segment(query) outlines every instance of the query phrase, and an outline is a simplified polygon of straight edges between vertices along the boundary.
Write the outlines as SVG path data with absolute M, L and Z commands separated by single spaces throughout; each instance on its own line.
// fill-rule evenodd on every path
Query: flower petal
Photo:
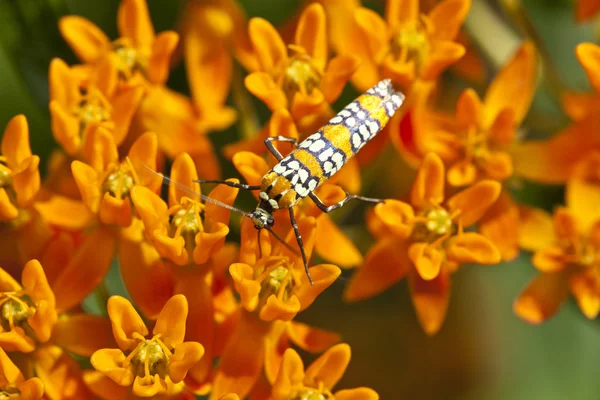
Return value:
M 70 155 L 76 155 L 81 145 L 81 139 L 79 135 L 79 120 L 76 116 L 72 115 L 59 103 L 55 100 L 51 100 L 49 106 L 51 117 L 51 129 L 55 139 L 62 148 Z
M 566 274 L 562 272 L 556 273 L 542 273 L 533 279 L 515 301 L 513 305 L 513 309 L 516 314 L 527 322 L 534 324 L 539 324 L 546 320 L 555 314 L 562 303 L 568 296 L 568 282 Z
M 249 35 L 257 57 L 261 67 L 262 71 L 277 71 L 283 68 L 287 63 L 288 59 L 286 46 L 276 29 L 266 20 L 262 18 L 252 18 L 248 24 Z
M 429 243 L 412 243 L 409 248 L 408 255 L 422 279 L 427 280 L 431 280 L 438 276 L 443 262 L 445 258 L 445 254 L 443 249 L 434 248 L 429 248 Z
M 179 383 L 186 377 L 188 370 L 199 362 L 204 353 L 204 348 L 200 343 L 194 342 L 186 342 L 177 344 L 174 349 L 174 352 L 169 362 L 169 376 L 174 383 Z
M 116 383 L 121 386 L 131 386 L 134 380 L 132 368 L 126 368 L 122 366 L 125 362 L 126 358 L 122 351 L 118 349 L 102 349 L 93 353 L 90 359 L 91 364 L 93 365 L 95 369 L 101 372 L 110 378 Z
M 101 184 L 99 174 L 90 166 L 76 159 L 72 164 L 71 168 L 73 175 L 78 187 L 83 201 L 86 205 L 93 213 L 97 213 L 99 210 L 100 202 L 102 195 L 100 190 Z
M 410 274 L 410 286 L 413 304 L 420 323 L 426 333 L 431 336 L 437 333 L 444 322 L 448 307 L 450 291 L 450 277 L 448 272 L 443 267 L 441 271 L 433 280 L 425 281 L 416 273 Z
M 418 0 L 388 0 L 386 4 L 385 15 L 387 23 L 391 31 L 396 31 L 401 28 L 413 24 L 418 20 L 420 12 Z
M 357 388 L 351 389 L 346 389 L 335 392 L 334 397 L 337 400 L 379 400 L 379 395 L 372 389 L 364 387 Z
M 384 291 L 404 277 L 408 273 L 410 266 L 410 260 L 408 257 L 408 241 L 398 241 L 391 238 L 385 238 L 376 243 L 369 251 L 365 257 L 365 262 L 356 272 L 352 278 L 346 290 L 344 297 L 345 301 L 355 301 L 367 299 Z
M 600 281 L 598 278 L 598 272 L 595 267 L 591 267 L 583 272 L 572 275 L 569 280 L 569 284 L 570 290 L 573 294 L 581 310 L 588 319 L 595 319 L 600 311 Z
M 360 8 L 355 11 L 354 17 L 358 25 L 366 37 L 367 41 L 368 50 L 371 56 L 370 59 L 374 60 L 376 63 L 380 63 L 388 52 L 389 46 L 389 35 L 388 28 L 385 22 L 375 11 L 365 8 Z
M 300 16 L 296 30 L 295 37 L 295 44 L 305 49 L 314 64 L 318 67 L 320 71 L 324 71 L 328 56 L 326 22 L 325 12 L 322 5 L 317 3 L 313 3 L 305 8 Z
M 445 172 L 442 160 L 434 153 L 428 153 L 423 160 L 416 177 L 411 190 L 411 204 L 417 208 L 427 208 L 431 206 L 440 204 L 444 198 L 444 188 Z
M 236 290 L 240 296 L 241 302 L 245 309 L 251 312 L 255 310 L 258 304 L 258 295 L 261 290 L 260 283 L 254 280 L 254 270 L 250 265 L 242 263 L 234 263 L 229 268 L 234 284 Z
M 477 179 L 478 172 L 476 167 L 471 161 L 467 160 L 462 160 L 457 162 L 450 166 L 447 173 L 447 179 L 449 184 L 455 187 L 460 187 L 469 186 L 473 184 Z
M 103 399 L 110 400 L 120 400 L 127 399 L 127 392 L 129 392 L 130 388 L 126 386 L 120 386 L 107 376 L 98 371 L 92 370 L 83 371 L 83 379 L 86 385 L 93 394 Z
M 129 301 L 121 296 L 110 296 L 107 307 L 112 326 L 112 331 L 118 346 L 123 350 L 133 350 L 137 344 L 137 340 L 132 338 L 133 334 L 137 333 L 143 336 L 148 335 L 148 330 L 142 319 Z
M 351 350 L 348 344 L 342 343 L 334 346 L 329 349 L 309 366 L 305 372 L 305 380 L 309 382 L 321 382 L 325 388 L 329 389 L 333 388 L 342 377 L 349 363 L 351 355 Z
M 405 239 L 411 234 L 414 223 L 414 212 L 412 208 L 409 204 L 393 199 L 388 199 L 383 203 L 376 204 L 375 210 L 375 214 L 388 229 L 399 239 Z
M 28 294 L 34 302 L 46 301 L 53 309 L 55 305 L 55 297 L 53 292 L 48 284 L 42 265 L 36 260 L 30 260 L 24 267 L 22 275 L 22 284 L 24 289 L 27 290 Z
M 29 379 L 23 383 L 19 384 L 17 388 L 23 400 L 38 400 L 43 398 L 44 392 L 44 384 L 39 378 L 35 377 Z
M 115 341 L 112 332 L 110 320 L 104 317 L 79 313 L 80 314 L 62 315 L 57 321 L 52 332 L 52 343 L 57 345 L 74 354 L 85 357 L 90 357 L 97 350 L 104 348 L 115 347 Z
M 25 333 L 25 331 L 20 327 L 16 327 L 10 331 L 4 332 L 0 332 L 0 347 L 6 351 L 11 352 L 32 353 L 36 348 L 36 341 Z
M 295 350 L 289 348 L 284 353 L 280 369 L 274 384 L 273 382 L 272 395 L 274 400 L 282 400 L 289 399 L 294 394 L 293 390 L 299 385 L 301 385 L 304 379 L 304 366 L 302 360 Z
M 146 187 L 142 186 L 135 186 L 131 192 L 131 198 L 144 224 L 147 233 L 151 233 L 165 228 L 168 221 L 167 218 L 167 212 L 168 208 L 166 203 L 155 193 Z
M 535 90 L 536 85 L 537 57 L 535 48 L 533 42 L 525 41 L 506 65 L 501 69 L 487 89 L 484 101 L 487 113 L 487 126 L 491 125 L 501 111 L 507 108 L 513 110 L 514 120 L 517 125 L 523 120 L 529 109 Z
M 171 57 L 179 41 L 179 37 L 177 33 L 172 31 L 167 31 L 159 33 L 156 38 L 152 46 L 152 54 L 150 58 L 147 72 L 149 81 L 156 84 L 165 84 L 168 77 L 170 67 Z
M 576 56 L 583 67 L 587 76 L 595 91 L 600 93 L 600 74 L 598 73 L 600 66 L 600 47 L 593 43 L 580 43 L 575 47 Z
M 176 295 L 171 297 L 164 306 L 156 322 L 153 332 L 154 335 L 159 334 L 161 335 L 161 340 L 168 346 L 172 348 L 182 343 L 185 337 L 185 327 L 188 310 L 188 306 L 187 299 L 182 295 Z
M 268 297 L 265 305 L 260 309 L 259 316 L 262 320 L 270 322 L 275 320 L 288 321 L 292 320 L 301 309 L 301 305 L 298 297 L 293 295 L 285 300 L 279 298 L 273 294 Z
M 26 117 L 23 115 L 17 115 L 10 120 L 5 129 L 1 146 L 1 151 L 11 169 L 17 169 L 21 162 L 28 158 L 32 155 L 29 142 L 29 129 Z
M 71 15 L 63 17 L 59 20 L 59 29 L 63 37 L 71 47 L 76 55 L 85 63 L 94 63 L 107 54 L 110 50 L 110 41 L 103 31 L 90 21 L 80 16 Z
M 57 58 L 53 58 L 50 63 L 48 75 L 50 94 L 50 101 L 56 100 L 59 103 L 68 107 L 70 106 L 77 105 L 81 100 L 81 96 L 79 87 L 79 83 L 69 66 L 61 59 Z
M 460 235 L 451 237 L 448 241 L 446 249 L 448 259 L 460 263 L 496 264 L 501 261 L 501 256 L 499 251 L 495 245 L 487 238 L 475 232 L 467 232 Z
M 23 383 L 24 379 L 23 375 L 17 366 L 13 363 L 4 350 L 0 347 L 0 382 L 5 386 Z
M 526 250 L 533 251 L 540 250 L 553 244 L 556 239 L 554 229 L 552 216 L 543 210 L 522 206 L 519 211 L 519 245 Z
M 337 266 L 328 264 L 322 264 L 311 267 L 309 270 L 313 281 L 313 285 L 309 284 L 307 275 L 302 273 L 301 284 L 296 292 L 296 294 L 302 306 L 300 310 L 304 310 L 313 303 L 317 296 L 334 282 L 341 273 L 341 271 Z
M 288 108 L 288 101 L 285 94 L 268 73 L 264 72 L 253 72 L 245 77 L 244 82 L 248 91 L 265 103 L 270 110 L 274 111 L 281 108 Z
M 439 3 L 429 12 L 430 23 L 434 28 L 433 38 L 445 40 L 454 40 L 470 9 L 471 5 L 471 0 L 446 0 Z
M 457 102 L 456 111 L 456 118 L 461 125 L 467 126 L 474 126 L 477 128 L 481 128 L 483 124 L 482 118 L 485 113 L 484 106 L 476 91 L 469 88 L 462 92 Z
M 262 178 L 269 169 L 269 168 L 265 160 L 256 154 L 251 152 L 243 151 L 235 154 L 232 160 L 233 164 L 249 185 L 260 185 Z
M 447 201 L 447 206 L 450 211 L 460 211 L 459 221 L 462 223 L 463 227 L 467 227 L 477 222 L 494 203 L 498 198 L 501 192 L 501 184 L 497 182 L 489 180 L 485 180 L 479 182 L 455 195 Z
M 421 69 L 420 78 L 424 80 L 434 80 L 446 69 L 462 57 L 466 51 L 464 46 L 455 42 L 440 40 L 432 43 L 429 55 Z
M 50 345 L 41 346 L 32 354 L 33 362 L 35 366 L 35 374 L 44 382 L 45 396 L 50 399 L 63 399 L 67 398 L 76 399 L 89 399 L 89 393 L 82 379 L 81 370 L 74 358 L 58 346 Z
M 344 54 L 331 59 L 327 65 L 321 83 L 321 90 L 327 103 L 333 103 L 338 99 L 343 89 L 348 81 L 357 70 L 360 64 L 360 59 L 354 55 Z
M 363 260 L 361 253 L 354 244 L 332 220 L 328 215 L 323 215 L 317 218 L 316 238 L 315 247 L 315 252 L 325 259 L 343 268 L 348 268 L 362 264 Z M 331 251 L 331 249 L 336 249 L 336 251 Z
M 115 126 L 113 134 L 115 143 L 119 146 L 128 134 L 132 119 L 139 107 L 141 101 L 144 94 L 144 89 L 140 86 L 135 87 L 124 90 L 117 94 L 112 101 L 113 114 L 112 116 Z
M 504 261 L 513 260 L 519 253 L 519 238 L 520 220 L 519 209 L 517 205 L 510 195 L 504 190 L 498 199 L 486 213 L 482 219 L 478 222 L 478 229 L 481 234 L 491 240 L 498 249 Z
M 286 324 L 286 331 L 291 341 L 300 348 L 306 351 L 317 353 L 324 351 L 332 346 L 341 340 L 341 335 L 334 332 L 313 327 L 300 322 L 292 321 Z
M 568 181 L 565 195 L 567 204 L 578 226 L 574 228 L 576 237 L 577 232 L 585 233 L 589 231 L 593 224 L 600 219 L 600 211 L 597 206 L 600 199 L 600 182 L 591 182 L 588 180 L 574 177 Z
M 142 48 L 151 46 L 154 40 L 154 29 L 150 17 L 147 5 L 146 0 L 123 0 L 120 5 L 117 17 L 117 24 L 120 35 L 130 39 L 135 47 Z

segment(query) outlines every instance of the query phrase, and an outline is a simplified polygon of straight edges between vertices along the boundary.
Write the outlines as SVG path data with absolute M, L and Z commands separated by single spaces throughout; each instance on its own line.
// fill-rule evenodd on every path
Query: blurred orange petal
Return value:
M 247 90 L 262 101 L 273 111 L 282 108 L 287 108 L 288 102 L 285 94 L 275 82 L 271 76 L 266 72 L 253 72 L 246 76 L 244 80 Z
M 501 185 L 497 181 L 485 180 L 479 182 L 472 186 L 460 192 L 449 199 L 447 203 L 449 210 L 454 211 L 460 211 L 460 220 L 465 228 L 477 222 L 494 203 L 498 198 L 501 192 Z
M 154 29 L 150 17 L 147 5 L 146 0 L 125 0 L 121 2 L 118 12 L 117 23 L 119 32 L 122 37 L 129 38 L 135 47 L 146 47 L 151 45 L 154 39 Z
M 97 61 L 106 53 L 110 50 L 110 41 L 101 29 L 90 21 L 82 17 L 73 15 L 69 15 L 61 18 L 59 21 L 59 29 L 63 37 L 71 47 L 77 56 L 85 63 L 93 63 Z
M 333 388 L 342 377 L 347 367 L 350 360 L 351 354 L 350 346 L 344 343 L 333 346 L 329 349 L 309 366 L 305 372 L 305 380 L 308 382 L 321 382 L 325 388 L 329 389 Z
M 429 335 L 433 335 L 437 333 L 444 322 L 448 307 L 450 291 L 450 277 L 447 271 L 442 268 L 441 272 L 432 280 L 427 281 L 420 278 L 418 274 L 414 273 L 410 274 L 410 287 L 412 295 L 412 299 L 418 319 L 425 332 Z
M 592 266 L 591 268 L 583 272 L 572 275 L 569 280 L 569 284 L 570 290 L 573 294 L 581 310 L 586 317 L 591 320 L 595 319 L 600 311 L 600 281 L 598 277 L 598 271 Z
M 438 3 L 429 13 L 430 22 L 434 28 L 434 36 L 436 39 L 447 40 L 454 40 L 471 7 L 471 0 L 446 0 Z
M 542 273 L 533 279 L 519 296 L 513 305 L 513 309 L 516 314 L 527 322 L 534 324 L 538 324 L 543 322 L 555 314 L 562 303 L 568 297 L 568 281 L 564 273 L 560 272 L 556 273 Z
M 415 267 L 421 278 L 428 281 L 437 277 L 440 272 L 443 261 L 444 263 L 445 255 L 444 250 L 433 247 L 430 248 L 430 243 L 412 243 L 409 248 L 408 255 Z
M 179 37 L 177 33 L 170 31 L 165 31 L 157 35 L 152 47 L 152 54 L 150 58 L 147 72 L 148 78 L 152 83 L 159 84 L 165 84 L 167 80 L 170 68 L 171 57 L 179 41 Z
M 302 47 L 310 56 L 314 64 L 318 67 L 320 71 L 323 71 L 327 62 L 328 54 L 327 42 L 326 21 L 325 12 L 322 5 L 317 3 L 313 3 L 305 8 L 300 16 L 296 30 L 295 37 L 295 44 Z
M 257 57 L 263 71 L 276 71 L 284 67 L 287 63 L 288 59 L 285 44 L 276 30 L 268 21 L 262 18 L 252 18 L 249 22 L 248 27 L 249 35 Z
M 90 357 L 97 349 L 115 347 L 115 341 L 112 332 L 110 320 L 104 317 L 79 313 L 71 315 L 61 315 L 56 324 L 52 332 L 52 342 L 70 352 L 85 357 Z
M 423 160 L 419 169 L 411 190 L 411 204 L 418 208 L 426 208 L 435 205 L 439 205 L 444 199 L 444 192 L 445 170 L 442 160 L 434 153 L 428 153 Z
M 475 232 L 467 232 L 460 235 L 451 237 L 448 241 L 446 250 L 448 259 L 460 263 L 495 264 L 501 262 L 501 255 L 499 251 L 492 241 L 485 237 Z

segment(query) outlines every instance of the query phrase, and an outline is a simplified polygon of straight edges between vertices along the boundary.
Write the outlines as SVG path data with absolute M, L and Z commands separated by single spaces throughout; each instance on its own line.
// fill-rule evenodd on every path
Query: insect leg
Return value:
M 277 141 L 290 143 L 294 146 L 298 145 L 297 144 L 297 139 L 281 136 L 274 136 L 276 137 L 271 137 L 267 138 L 264 142 L 267 148 L 277 159 L 279 161 L 284 157 L 274 145 L 273 142 Z
M 308 268 L 308 264 L 303 244 L 303 241 L 296 221 L 294 215 L 293 211 L 293 207 L 289 207 L 289 212 L 291 223 L 294 230 L 295 234 L 300 250 L 306 274 L 311 285 L 313 285 L 313 281 Z
M 199 179 L 193 181 L 201 184 L 206 183 L 213 183 L 226 185 L 235 188 L 246 190 L 260 190 L 260 186 L 258 185 L 250 185 L 233 182 L 221 180 L 203 180 Z
M 346 191 L 346 197 L 339 202 L 329 206 L 323 203 L 321 199 L 313 192 L 310 192 L 308 195 L 321 211 L 328 213 L 332 211 L 341 207 L 347 203 L 352 200 L 361 200 L 366 202 L 375 203 L 381 203 L 385 201 L 382 199 L 372 198 L 351 194 Z

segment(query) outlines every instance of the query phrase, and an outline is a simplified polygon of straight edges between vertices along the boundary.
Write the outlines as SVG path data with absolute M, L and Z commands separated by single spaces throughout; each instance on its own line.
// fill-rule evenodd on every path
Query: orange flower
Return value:
M 273 111 L 282 108 L 287 108 L 296 120 L 320 111 L 324 105 L 330 104 L 338 98 L 346 82 L 355 71 L 358 65 L 358 59 L 350 55 L 341 55 L 329 60 L 326 27 L 326 16 L 321 4 L 312 4 L 305 8 L 299 20 L 295 35 L 294 43 L 287 46 L 279 34 L 269 22 L 261 18 L 252 18 L 249 23 L 249 34 L 258 62 L 258 69 L 250 73 L 245 80 L 246 88 L 262 101 Z M 288 57 L 288 48 L 292 54 Z
M 305 372 L 303 363 L 299 355 L 292 349 L 286 350 L 282 361 L 282 365 L 272 390 L 272 400 L 321 398 L 344 400 L 376 400 L 380 398 L 374 390 L 364 387 L 342 390 L 332 393 L 332 389 L 342 377 L 349 363 L 351 350 L 347 344 L 338 344 L 328 350 L 308 367 Z
M 512 152 L 515 165 L 515 173 L 524 178 L 544 183 L 563 183 L 567 181 L 573 172 L 576 165 L 585 154 L 591 150 L 600 149 L 600 137 L 597 133 L 600 128 L 600 46 L 590 43 L 581 43 L 576 48 L 576 55 L 584 69 L 588 78 L 594 89 L 594 93 L 571 93 L 564 96 L 563 105 L 565 112 L 575 121 L 570 126 L 546 140 L 538 140 L 526 141 L 515 146 Z
M 44 393 L 44 387 L 42 382 L 39 378 L 35 377 L 26 380 L 21 372 L 13 362 L 8 357 L 4 350 L 0 347 L 0 394 L 1 398 L 16 398 L 26 400 L 37 400 L 41 399 Z
M 567 185 L 566 200 L 567 206 L 555 209 L 553 217 L 541 210 L 533 209 L 522 212 L 522 222 L 519 239 L 522 248 L 535 252 L 532 258 L 532 263 L 541 273 L 528 285 L 515 302 L 514 309 L 518 316 L 531 323 L 541 323 L 555 314 L 570 292 L 574 295 L 581 310 L 588 319 L 595 319 L 600 311 L 600 261 L 598 257 L 600 246 L 600 216 L 597 205 L 600 198 L 600 180 L 598 174 L 600 167 L 600 152 L 595 152 L 582 161 Z
M 167 31 L 155 35 L 145 0 L 122 0 L 119 9 L 117 22 L 120 38 L 112 42 L 97 26 L 87 19 L 74 15 L 61 18 L 59 22 L 59 28 L 62 35 L 82 62 L 95 66 L 109 60 L 114 63 L 119 73 L 119 79 L 128 84 L 133 84 L 147 81 L 154 84 L 164 84 L 168 76 L 170 58 L 178 42 L 178 36 L 175 32 Z
M 466 49 L 454 40 L 470 8 L 471 0 L 445 0 L 436 5 L 427 15 L 419 12 L 419 0 L 388 0 L 386 3 L 385 20 L 372 10 L 365 8 L 359 8 L 354 11 L 354 21 L 350 20 L 348 24 L 357 24 L 353 29 L 357 31 L 349 41 L 347 37 L 341 38 L 348 41 L 343 46 L 344 50 L 358 56 L 362 61 L 357 72 L 353 77 L 353 83 L 361 90 L 366 90 L 382 78 L 391 78 L 394 83 L 408 89 L 415 80 L 435 80 L 445 69 L 463 56 Z
M 85 81 L 81 75 L 81 71 L 75 67 L 71 68 L 63 61 L 59 59 L 53 59 L 50 65 L 49 73 L 50 95 L 50 109 L 52 120 L 52 129 L 55 139 L 70 156 L 78 156 L 81 149 L 89 139 L 90 133 L 100 126 L 109 130 L 113 136 L 115 142 L 118 146 L 127 136 L 132 118 L 142 99 L 143 89 L 139 86 L 121 90 L 117 89 L 118 74 L 116 68 L 111 61 L 104 62 L 97 67 Z
M 40 177 L 38 167 L 40 161 L 38 156 L 32 154 L 29 142 L 29 131 L 27 121 L 24 115 L 18 115 L 10 120 L 4 132 L 1 145 L 0 168 L 0 221 L 4 222 L 15 220 L 19 215 L 19 209 L 29 208 L 40 188 Z
M 500 195 L 501 185 L 497 182 L 486 180 L 479 182 L 448 199 L 443 206 L 445 171 L 441 158 L 431 152 L 424 159 L 411 190 L 411 205 L 395 200 L 389 200 L 376 206 L 374 220 L 369 222 L 379 240 L 368 252 L 365 263 L 354 276 L 346 293 L 346 299 L 353 301 L 370 297 L 382 291 L 405 276 L 409 277 L 414 305 L 423 328 L 429 334 L 437 333 L 444 319 L 448 303 L 450 275 L 463 263 L 494 264 L 500 262 L 500 252 L 490 240 L 475 232 L 465 232 L 464 229 L 476 223 Z
M 152 337 L 147 339 L 149 332 L 143 321 L 130 302 L 119 296 L 112 296 L 108 303 L 108 311 L 115 339 L 119 347 L 118 349 L 102 349 L 95 352 L 90 359 L 95 369 L 103 373 L 121 387 L 121 397 L 132 387 L 131 391 L 135 396 L 148 397 L 164 394 L 177 394 L 183 390 L 183 381 L 189 369 L 201 359 L 204 353 L 202 345 L 196 342 L 184 342 L 186 320 L 188 312 L 188 305 L 185 296 L 178 295 L 172 297 L 164 306 L 154 327 Z M 114 387 L 107 385 L 105 393 L 100 396 L 109 399 L 114 398 Z
M 88 393 L 82 380 L 79 366 L 69 353 L 89 357 L 96 349 L 112 344 L 109 321 L 101 317 L 83 314 L 62 314 L 58 316 L 54 305 L 58 302 L 49 286 L 41 264 L 36 260 L 30 260 L 23 269 L 22 286 L 12 279 L 4 270 L 0 269 L 0 308 L 2 312 L 0 316 L 0 344 L 4 350 L 12 352 L 11 356 L 20 365 L 27 366 L 28 373 L 40 378 L 45 388 L 46 396 L 52 400 L 65 399 L 88 399 Z M 0 387 L 3 381 L 0 377 Z
M 595 0 L 576 0 L 575 16 L 578 22 L 584 22 L 594 18 L 600 10 L 600 3 Z
M 315 245 L 315 251 L 319 256 L 344 268 L 353 267 L 362 263 L 362 255 L 349 238 L 337 227 L 328 214 L 320 211 L 312 201 L 306 199 L 298 204 L 296 208 L 299 217 L 303 216 L 314 217 L 317 223 Z M 332 184 L 337 182 L 351 193 L 360 191 L 359 171 L 345 167 L 329 181 L 318 188 L 316 192 L 319 197 L 328 204 L 333 204 L 341 200 L 345 195 L 345 191 Z M 233 163 L 249 185 L 260 185 L 261 180 L 270 168 L 264 159 L 255 154 L 244 151 L 236 154 L 233 158 Z M 286 235 L 291 226 L 288 214 L 277 215 L 274 229 L 281 235 Z M 288 133 L 291 129 L 285 128 L 291 126 L 284 124 L 273 124 L 274 127 L 280 127 L 281 131 Z M 282 113 L 276 112 L 273 117 L 272 121 L 277 118 L 281 121 L 285 119 L 277 117 Z
M 183 153 L 174 160 L 171 172 L 171 182 L 169 186 L 169 206 L 161 198 L 149 189 L 141 187 L 133 188 L 132 199 L 140 215 L 146 229 L 147 234 L 161 256 L 180 266 L 195 265 L 202 265 L 214 254 L 223 247 L 225 237 L 229 231 L 228 224 L 230 211 L 212 203 L 204 204 L 199 201 L 196 193 L 200 193 L 199 183 L 193 181 L 199 179 L 191 157 L 187 154 Z M 231 205 L 235 199 L 238 189 L 231 188 L 223 185 L 210 192 L 209 197 L 226 204 Z

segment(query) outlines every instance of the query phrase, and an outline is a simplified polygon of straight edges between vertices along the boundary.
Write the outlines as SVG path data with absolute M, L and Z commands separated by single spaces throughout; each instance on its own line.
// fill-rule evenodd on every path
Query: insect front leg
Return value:
M 290 143 L 294 146 L 298 145 L 297 144 L 297 140 L 295 138 L 291 138 L 282 136 L 277 136 L 273 137 L 266 138 L 264 142 L 267 148 L 274 157 L 279 161 L 284 157 L 274 145 L 273 142 L 285 142 Z
M 344 190 L 347 196 L 339 202 L 332 205 L 328 205 L 324 204 L 320 198 L 313 192 L 309 193 L 308 195 L 321 211 L 328 213 L 332 211 L 341 207 L 347 203 L 352 200 L 359 200 L 372 203 L 381 203 L 385 201 L 382 199 L 372 198 L 351 194 Z
M 302 238 L 296 221 L 294 216 L 293 207 L 289 207 L 289 212 L 291 223 L 295 233 L 296 239 L 298 243 L 300 250 L 305 270 L 306 274 L 311 285 L 313 285 L 313 281 L 309 271 L 308 266 L 307 258 L 305 252 Z

